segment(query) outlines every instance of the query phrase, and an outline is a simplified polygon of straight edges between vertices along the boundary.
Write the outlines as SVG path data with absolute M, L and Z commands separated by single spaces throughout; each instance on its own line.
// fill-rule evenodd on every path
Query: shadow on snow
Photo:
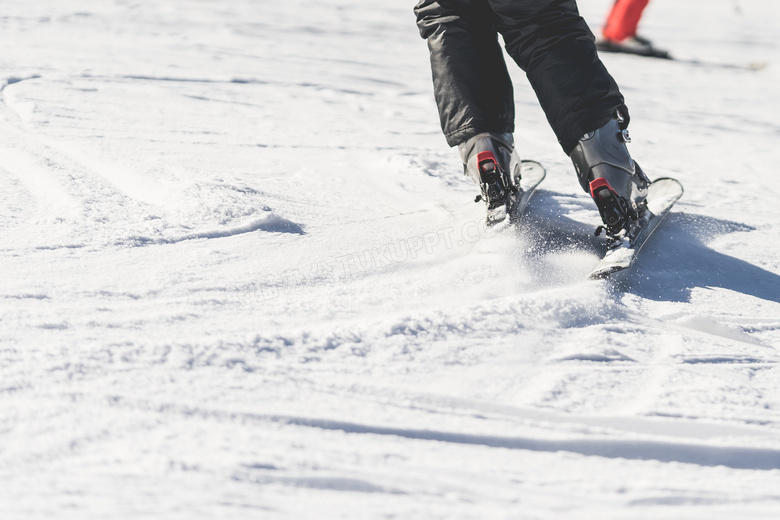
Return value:
M 638 272 L 625 281 L 625 288 L 638 296 L 659 301 L 682 302 L 689 301 L 693 288 L 722 288 L 780 304 L 780 275 L 757 266 L 749 262 L 714 250 L 705 243 L 721 235 L 754 231 L 752 227 L 740 223 L 703 216 L 675 213 L 668 216 L 637 261 Z
M 672 211 L 645 246 L 634 267 L 624 279 L 617 280 L 619 288 L 647 299 L 674 302 L 688 302 L 694 288 L 722 288 L 780 304 L 780 275 L 710 248 L 707 243 L 721 235 L 756 231 L 753 227 L 741 223 L 704 216 L 681 213 Z M 593 232 L 597 223 L 586 224 L 565 216 L 567 211 L 554 193 L 540 190 L 533 202 L 519 234 L 529 242 L 527 260 L 538 263 L 539 259 L 551 254 L 579 251 L 598 256 L 605 254 L 604 237 L 596 237 Z M 579 202 L 573 199 L 570 203 Z

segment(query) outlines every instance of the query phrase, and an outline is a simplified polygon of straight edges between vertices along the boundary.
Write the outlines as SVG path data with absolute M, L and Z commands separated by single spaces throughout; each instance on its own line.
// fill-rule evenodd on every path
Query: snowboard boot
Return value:
M 482 200 L 486 203 L 487 211 L 487 225 L 491 226 L 507 220 L 515 206 L 520 178 L 521 163 L 519 157 L 514 148 L 513 136 L 509 133 L 481 133 L 459 145 L 459 150 L 464 166 L 464 173 L 470 176 L 481 189 L 481 195 L 476 198 L 475 202 Z
M 604 126 L 583 136 L 570 156 L 577 172 L 579 181 L 583 189 L 591 194 L 597 206 L 604 225 L 597 228 L 597 235 L 604 229 L 610 237 L 617 238 L 623 230 L 629 235 L 634 224 L 647 213 L 646 197 L 650 181 L 639 166 L 633 160 L 628 152 L 626 144 L 631 141 L 624 126 L 624 117 L 617 111 L 615 116 Z

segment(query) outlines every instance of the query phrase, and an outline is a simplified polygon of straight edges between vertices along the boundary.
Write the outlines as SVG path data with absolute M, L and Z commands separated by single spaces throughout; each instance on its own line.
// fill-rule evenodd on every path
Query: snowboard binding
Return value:
M 459 146 L 461 155 L 464 165 L 464 172 L 470 176 L 480 188 L 481 194 L 476 197 L 475 202 L 485 201 L 486 205 L 488 227 L 504 221 L 510 217 L 517 202 L 521 172 L 520 161 L 514 149 L 512 134 L 483 133 L 473 137 Z
M 605 178 L 600 178 L 590 182 L 590 193 L 599 211 L 603 224 L 597 227 L 595 235 L 599 237 L 605 230 L 608 238 L 608 245 L 621 241 L 626 237 L 631 238 L 638 226 L 642 223 L 647 211 L 646 199 L 641 201 L 632 207 L 625 198 L 621 196 L 613 189 Z
M 480 180 L 481 195 L 477 196 L 475 202 L 482 200 L 486 201 L 489 225 L 503 221 L 511 211 L 514 204 L 514 197 L 518 191 L 518 187 L 509 181 L 507 176 L 491 151 L 485 151 L 477 154 L 477 162 Z
M 630 156 L 626 145 L 630 140 L 627 129 L 627 119 L 620 111 L 616 111 L 612 119 L 604 126 L 583 136 L 571 154 L 571 158 L 576 170 L 582 188 L 591 195 L 599 211 L 603 224 L 596 229 L 596 236 L 605 230 L 610 242 L 632 235 L 632 228 L 640 226 L 647 211 L 646 200 L 650 181 L 639 166 Z

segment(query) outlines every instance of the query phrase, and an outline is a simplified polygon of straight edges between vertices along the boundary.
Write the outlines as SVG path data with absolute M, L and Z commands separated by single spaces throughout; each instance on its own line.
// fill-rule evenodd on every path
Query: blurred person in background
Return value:
M 667 51 L 655 48 L 649 39 L 637 35 L 638 26 L 643 13 L 650 0 L 616 0 L 609 13 L 602 31 L 603 39 L 597 41 L 597 47 L 600 51 L 628 53 L 663 58 L 671 57 Z

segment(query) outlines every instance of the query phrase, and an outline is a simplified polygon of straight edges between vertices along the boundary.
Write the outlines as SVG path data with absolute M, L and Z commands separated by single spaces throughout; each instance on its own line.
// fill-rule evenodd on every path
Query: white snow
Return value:
M 494 235 L 479 224 L 485 212 L 438 128 L 426 48 L 416 31 L 411 2 L 327 0 L 250 1 L 7 0 L 0 20 L 0 519 L 52 518 L 599 518 L 780 518 L 780 222 L 778 218 L 780 145 L 780 4 L 758 0 L 653 0 L 642 23 L 643 32 L 687 63 L 604 55 L 632 110 L 632 153 L 652 177 L 676 176 L 686 188 L 684 197 L 644 250 L 634 274 L 622 283 L 583 281 L 598 260 L 597 213 L 561 152 L 521 71 L 512 65 L 518 115 L 516 138 L 522 156 L 545 163 L 549 175 L 530 207 L 531 226 L 520 236 Z M 581 11 L 597 29 L 612 0 L 581 0 Z

